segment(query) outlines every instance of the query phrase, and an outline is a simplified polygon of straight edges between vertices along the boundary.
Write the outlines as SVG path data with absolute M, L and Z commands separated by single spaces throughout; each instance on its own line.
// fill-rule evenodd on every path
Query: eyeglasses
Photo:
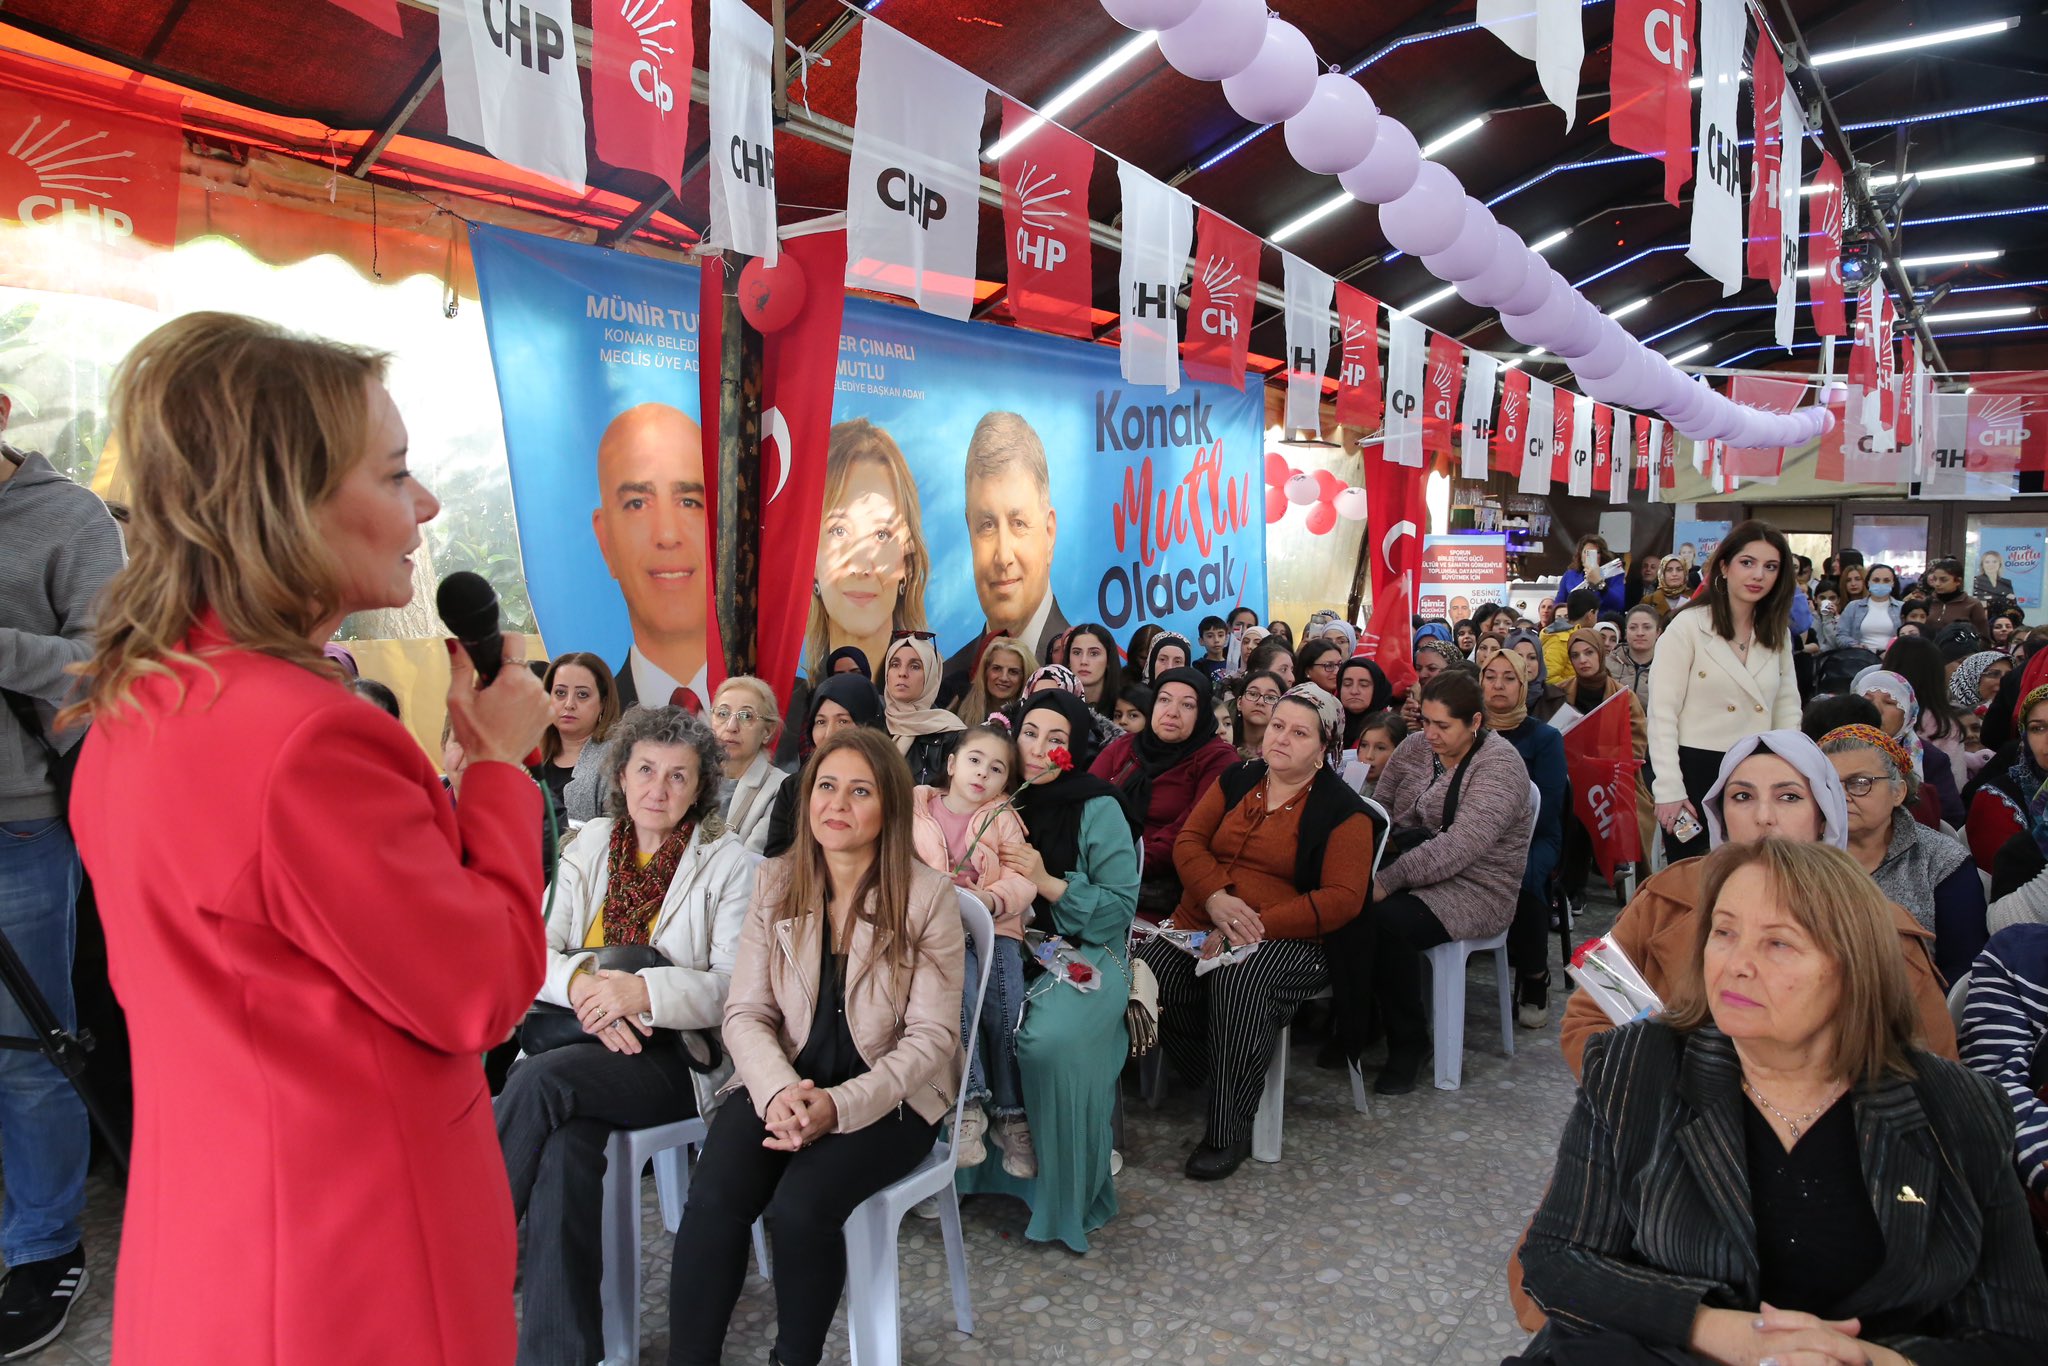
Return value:
M 711 714 L 714 721 L 722 725 L 736 719 L 742 725 L 750 725 L 759 719 L 759 713 L 749 707 L 735 709 L 727 705 L 721 705 L 713 709 Z
M 1866 797 L 1881 784 L 1889 784 L 1894 780 L 1888 777 L 1879 777 L 1867 775 L 1858 775 L 1842 779 L 1843 787 L 1849 795 L 1860 799 Z
M 1339 662 L 1333 658 L 1326 658 L 1308 667 L 1310 673 L 1328 672 L 1333 673 L 1339 668 Z
M 1247 690 L 1243 696 L 1246 701 L 1265 703 L 1277 703 L 1282 695 L 1278 692 L 1266 690 Z
M 918 630 L 900 629 L 892 632 L 890 639 L 892 644 L 905 640 L 930 641 L 936 640 L 936 633 L 928 630 Z

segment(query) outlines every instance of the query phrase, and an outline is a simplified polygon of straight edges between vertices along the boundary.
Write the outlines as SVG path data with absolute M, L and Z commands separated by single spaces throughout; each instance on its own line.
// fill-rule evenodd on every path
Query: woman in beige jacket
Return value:
M 960 1011 L 964 955 L 963 930 L 951 879 L 917 861 L 911 839 L 912 788 L 904 760 L 886 735 L 850 728 L 821 743 L 798 777 L 795 840 L 786 854 L 762 865 L 741 938 L 724 1017 L 724 1040 L 751 1104 L 722 1105 L 712 1124 L 675 1243 L 671 1300 L 671 1363 L 716 1366 L 745 1273 L 750 1226 L 765 1213 L 773 1250 L 779 1330 L 771 1360 L 789 1366 L 817 1363 L 845 1280 L 844 1221 L 862 1201 L 910 1172 L 929 1153 L 962 1079 Z

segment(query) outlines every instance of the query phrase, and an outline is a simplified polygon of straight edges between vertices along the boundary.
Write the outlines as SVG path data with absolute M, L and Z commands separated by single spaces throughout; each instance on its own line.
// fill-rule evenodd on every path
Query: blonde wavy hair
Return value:
M 983 647 L 981 658 L 974 665 L 972 687 L 951 710 L 971 726 L 984 723 L 991 712 L 997 709 L 989 694 L 987 682 L 987 668 L 992 656 L 1000 652 L 1007 652 L 1016 659 L 1021 670 L 1019 693 L 1012 701 L 1020 700 L 1023 695 L 1023 681 L 1028 679 L 1038 666 L 1029 648 L 1021 641 L 1013 637 L 1001 636 L 990 639 Z
M 206 666 L 180 647 L 201 612 L 211 606 L 236 644 L 327 675 L 334 672 L 311 633 L 340 609 L 338 566 L 324 545 L 313 510 L 332 495 L 367 447 L 370 429 L 366 386 L 385 378 L 387 354 L 292 333 L 259 319 L 205 311 L 170 321 L 146 337 L 120 362 L 111 391 L 112 434 L 130 480 L 133 515 L 127 530 L 128 563 L 107 585 L 99 605 L 94 654 L 78 671 L 92 680 L 85 698 L 66 711 L 67 722 L 112 714 L 133 703 L 133 688 L 148 676 L 176 677 L 172 665 Z
M 892 613 L 893 630 L 925 630 L 925 595 L 930 572 L 929 553 L 922 532 L 919 490 L 900 449 L 888 432 L 862 417 L 834 424 L 830 430 L 824 480 L 821 528 L 844 503 L 847 487 L 856 468 L 867 463 L 879 465 L 888 473 L 903 523 L 905 565 L 901 593 Z M 828 676 L 823 663 L 830 650 L 829 626 L 823 604 L 814 587 L 807 621 L 803 655 L 806 673 L 814 685 Z

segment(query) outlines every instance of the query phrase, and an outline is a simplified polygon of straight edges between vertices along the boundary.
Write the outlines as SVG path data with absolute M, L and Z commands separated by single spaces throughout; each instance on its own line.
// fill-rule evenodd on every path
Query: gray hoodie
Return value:
M 0 654 L 0 687 L 33 698 L 48 734 L 58 706 L 74 698 L 77 679 L 66 670 L 91 656 L 95 598 L 125 560 L 119 529 L 100 498 L 55 470 L 43 455 L 30 453 L 0 488 Z M 37 820 L 60 814 L 41 747 L 6 708 L 0 706 L 0 822 Z M 60 749 L 76 742 L 76 736 L 58 736 Z

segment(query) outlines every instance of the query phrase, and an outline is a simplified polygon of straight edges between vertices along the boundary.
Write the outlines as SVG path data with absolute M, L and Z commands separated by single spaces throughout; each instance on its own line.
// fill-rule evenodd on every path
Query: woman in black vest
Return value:
M 1264 1075 L 1280 1033 L 1300 1004 L 1333 985 L 1332 959 L 1347 963 L 1367 951 L 1367 926 L 1359 918 L 1369 893 L 1375 831 L 1363 802 L 1325 763 L 1326 752 L 1341 738 L 1343 715 L 1337 700 L 1313 685 L 1301 685 L 1283 696 L 1264 732 L 1263 757 L 1228 768 L 1197 802 L 1175 841 L 1173 857 L 1185 891 L 1168 926 L 1209 932 L 1198 952 L 1210 958 L 1232 946 L 1261 944 L 1256 954 L 1197 978 L 1195 957 L 1167 939 L 1153 939 L 1140 952 L 1160 981 L 1162 1043 L 1177 1072 L 1192 1084 L 1210 1083 L 1206 1129 L 1184 1169 L 1192 1180 L 1217 1180 L 1232 1174 L 1248 1154 Z M 1363 1004 L 1344 992 L 1336 1003 L 1339 1038 L 1353 1058 L 1364 1044 Z M 1363 983 L 1364 972 L 1339 972 L 1335 979 Z

